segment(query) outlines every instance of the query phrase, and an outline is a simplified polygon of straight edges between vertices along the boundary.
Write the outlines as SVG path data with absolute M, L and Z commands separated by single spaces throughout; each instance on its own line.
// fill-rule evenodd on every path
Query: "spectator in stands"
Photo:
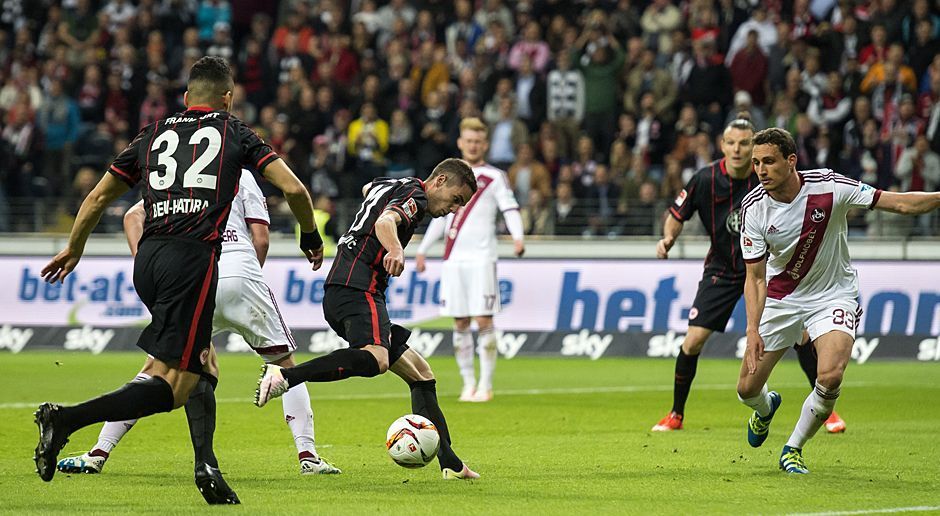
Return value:
M 624 227 L 623 234 L 628 235 L 650 235 L 655 234 L 656 217 L 661 211 L 657 206 L 657 186 L 651 181 L 647 181 L 640 184 L 638 195 L 636 202 L 630 203 L 627 208 L 626 212 L 623 216 L 624 222 Z
M 935 34 L 940 27 L 940 20 L 923 19 L 917 22 L 914 40 L 911 44 L 908 51 L 909 62 L 917 80 L 919 89 L 923 89 L 926 73 L 931 63 L 937 55 L 940 55 L 940 39 Z
M 551 57 L 551 52 L 547 43 L 541 39 L 541 30 L 538 22 L 532 20 L 524 28 L 523 38 L 513 45 L 510 51 L 508 62 L 509 67 L 514 70 L 519 70 L 523 62 L 523 57 L 529 60 L 530 69 L 537 74 L 543 74 Z
M 636 151 L 645 157 L 652 169 L 656 170 L 653 175 L 659 177 L 662 171 L 663 159 L 669 139 L 666 126 L 656 113 L 656 96 L 652 91 L 643 94 L 640 100 L 640 115 L 637 120 L 637 134 Z
M 566 156 L 573 152 L 575 143 L 580 132 L 579 127 L 584 117 L 585 95 L 585 88 L 584 79 L 580 71 L 571 67 L 571 56 L 567 50 L 561 50 L 556 55 L 556 62 L 557 68 L 548 73 L 547 86 L 547 118 L 557 130 L 562 155 Z
M 71 179 L 70 175 L 69 164 L 71 157 L 72 145 L 77 139 L 81 121 L 78 107 L 72 99 L 65 94 L 61 80 L 51 80 L 49 93 L 37 113 L 38 126 L 43 130 L 45 137 L 45 144 L 43 152 L 43 166 L 41 174 L 49 183 L 56 193 L 62 193 L 62 185 L 69 183 Z
M 746 91 L 757 106 L 763 106 L 766 102 L 766 93 L 769 88 L 767 81 L 769 68 L 768 60 L 758 43 L 758 34 L 757 30 L 751 30 L 747 35 L 745 46 L 734 56 L 730 63 L 730 70 L 732 86 L 737 91 Z M 760 130 L 764 127 L 756 126 Z
M 780 41 L 781 34 L 779 33 L 777 24 L 770 17 L 765 6 L 758 3 L 755 7 L 750 18 L 739 26 L 731 39 L 725 58 L 725 62 L 729 67 L 733 65 L 734 59 L 740 51 L 750 46 L 749 38 L 752 32 L 756 33 L 756 44 L 762 54 L 769 55 L 772 47 Z
M 322 134 L 315 137 L 312 143 L 313 151 L 310 155 L 308 163 L 308 173 L 310 190 L 315 195 L 320 194 L 334 198 L 339 196 L 340 190 L 337 181 L 342 172 L 336 160 L 335 155 L 331 155 L 329 148 L 330 143 L 328 137 Z
M 590 214 L 588 218 L 588 233 L 593 236 L 613 236 L 621 231 L 618 209 L 618 202 L 621 194 L 618 186 L 611 182 L 608 168 L 601 164 L 596 167 L 594 174 L 594 181 L 585 191 L 583 195 L 584 205 Z
M 554 215 L 553 220 L 554 234 L 561 236 L 578 236 L 582 235 L 586 227 L 586 222 L 585 209 L 581 205 L 578 199 L 574 197 L 572 185 L 568 182 L 560 181 L 557 186 L 555 192 Z
M 8 199 L 26 198 L 43 193 L 43 184 L 33 185 L 36 178 L 35 163 L 40 162 L 41 140 L 36 127 L 32 120 L 33 114 L 28 105 L 18 105 L 7 112 L 5 126 L 0 134 L 0 190 L 5 193 L 0 203 L 6 204 Z M 19 221 L 14 221 L 13 226 L 19 226 Z M 25 93 L 20 96 L 25 100 Z
M 930 29 L 926 34 L 926 40 L 932 40 L 936 41 L 940 36 L 940 16 L 935 12 L 930 12 L 930 7 L 927 0 L 913 0 L 910 11 L 905 15 L 901 23 L 901 41 L 906 46 L 911 47 L 917 39 L 916 33 L 919 24 L 924 23 L 924 27 Z
M 648 48 L 652 48 L 659 53 L 668 54 L 671 50 L 671 31 L 679 27 L 682 20 L 682 12 L 668 0 L 654 0 L 644 11 L 640 21 L 643 32 L 643 37 Z
M 520 60 L 515 79 L 515 90 L 516 112 L 519 119 L 523 121 L 530 132 L 537 131 L 545 119 L 546 105 L 546 83 L 532 68 L 531 59 L 527 56 L 522 56 Z
M 626 81 L 626 91 L 623 98 L 624 109 L 628 112 L 637 116 L 641 115 L 640 100 L 641 96 L 650 93 L 654 94 L 654 104 L 652 108 L 654 116 L 666 123 L 670 123 L 676 118 L 673 114 L 673 106 L 677 98 L 677 89 L 669 73 L 665 70 L 655 65 L 656 53 L 646 48 L 643 52 L 638 66 L 629 72 Z
M 880 23 L 874 23 L 869 30 L 869 36 L 870 43 L 861 50 L 858 57 L 862 69 L 866 71 L 873 65 L 884 60 L 887 54 L 888 33 L 884 25 Z
M 594 173 L 598 165 L 595 147 L 593 140 L 588 135 L 584 135 L 579 138 L 575 156 L 571 163 L 571 170 L 573 178 L 578 184 L 575 188 L 578 191 L 594 183 Z
M 417 163 L 418 177 L 426 177 L 436 164 L 448 156 L 450 149 L 448 138 L 448 130 L 455 115 L 442 102 L 440 93 L 436 91 L 430 91 L 426 106 L 416 117 L 415 128 L 418 132 Z
M 391 177 L 404 177 L 415 176 L 415 150 L 416 144 L 414 136 L 414 130 L 411 122 L 404 111 L 400 109 L 395 109 L 390 117 L 388 160 L 388 172 Z
M 516 159 L 516 149 L 530 137 L 525 125 L 516 115 L 514 102 L 511 96 L 504 96 L 499 99 L 499 118 L 491 125 L 488 161 L 494 166 L 502 170 L 507 170 Z
M 838 72 L 833 71 L 827 75 L 827 86 L 812 98 L 808 107 L 808 114 L 812 122 L 818 126 L 826 126 L 832 130 L 842 127 L 850 116 L 852 109 L 852 99 L 843 94 L 842 87 L 842 79 Z
M 359 118 L 351 122 L 348 129 L 348 154 L 357 158 L 357 169 L 362 175 L 362 185 L 382 175 L 382 170 L 385 160 L 385 153 L 388 149 L 388 136 L 389 130 L 387 122 L 379 118 L 375 105 L 369 102 L 362 104 Z
M 515 197 L 524 203 L 529 199 L 529 192 L 537 189 L 544 200 L 550 198 L 552 193 L 552 179 L 546 167 L 536 159 L 532 144 L 527 140 L 518 145 L 516 162 L 508 170 L 508 177 L 510 186 L 515 193 Z
M 624 53 L 616 39 L 609 36 L 607 26 L 600 20 L 595 20 L 581 35 L 572 49 L 572 62 L 577 63 L 584 77 L 585 87 L 585 113 L 583 127 L 586 134 L 601 148 L 608 148 L 612 140 L 617 110 L 616 102 L 619 76 L 624 60 Z
M 861 84 L 861 89 L 863 93 L 871 93 L 876 85 L 890 80 L 894 75 L 889 73 L 892 69 L 897 75 L 897 79 L 901 84 L 905 90 L 914 93 L 917 89 L 917 79 L 912 68 L 904 64 L 904 49 L 902 45 L 895 43 L 889 46 L 884 60 L 871 65 Z
M 524 233 L 527 235 L 552 235 L 554 231 L 554 226 L 553 211 L 549 203 L 544 195 L 538 190 L 534 189 L 529 191 L 528 198 L 520 210 L 523 223 Z
M 725 128 L 733 120 L 738 117 L 739 113 L 746 112 L 750 115 L 751 122 L 754 127 L 759 130 L 767 127 L 767 121 L 763 109 L 754 103 L 749 93 L 742 90 L 735 93 L 733 104 L 733 109 L 729 110 L 728 115 L 725 120 Z
M 97 13 L 93 12 L 90 0 L 76 0 L 74 9 L 67 10 L 64 17 L 64 22 L 59 26 L 58 33 L 59 39 L 67 45 L 70 50 L 70 61 L 77 64 L 84 50 L 95 45 L 99 37 L 99 27 Z
M 199 37 L 202 42 L 208 42 L 212 40 L 214 31 L 217 23 L 222 22 L 227 24 L 231 24 L 231 5 L 225 0 L 202 0 L 197 11 L 196 21 L 199 31 Z
M 481 6 L 475 13 L 474 18 L 477 24 L 483 27 L 488 27 L 493 21 L 498 22 L 503 29 L 508 33 L 514 33 L 514 28 L 512 12 L 503 4 L 502 0 L 484 0 Z

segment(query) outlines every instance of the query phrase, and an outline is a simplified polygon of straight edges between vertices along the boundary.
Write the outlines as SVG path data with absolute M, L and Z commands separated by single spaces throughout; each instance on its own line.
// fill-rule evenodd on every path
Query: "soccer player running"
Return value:
M 137 345 L 154 358 L 150 378 L 125 384 L 121 389 L 71 407 L 44 402 L 34 414 L 40 435 L 34 458 L 38 474 L 46 482 L 54 477 L 57 455 L 73 432 L 97 422 L 131 420 L 181 407 L 206 378 L 218 273 L 216 265 L 225 226 L 244 166 L 255 168 L 283 192 L 302 229 L 300 246 L 315 271 L 322 263 L 322 242 L 315 225 L 312 205 L 308 192 L 286 164 L 252 130 L 230 114 L 233 87 L 232 71 L 224 59 L 204 56 L 191 67 L 185 100 L 186 111 L 146 126 L 110 166 L 107 173 L 81 205 L 66 246 L 41 272 L 47 282 L 62 282 L 78 264 L 88 237 L 107 205 L 141 182 L 147 216 L 134 263 L 134 284 L 139 297 L 151 312 L 152 320 L 142 332 Z M 210 503 L 237 503 L 238 499 L 225 484 L 217 467 L 201 463 L 194 472 L 197 486 Z M 203 439 L 208 439 L 209 427 L 203 424 Z M 213 409 L 203 406 L 205 414 Z
M 218 266 L 219 276 L 213 320 L 213 334 L 228 331 L 239 334 L 265 361 L 287 367 L 294 366 L 293 357 L 296 347 L 290 331 L 284 323 L 271 291 L 264 281 L 262 269 L 268 250 L 270 221 L 263 195 L 250 171 L 242 170 L 238 190 L 225 228 Z M 214 345 L 210 347 L 207 363 L 209 370 L 206 384 L 200 383 L 187 401 L 186 412 L 193 442 L 196 464 L 205 463 L 217 468 L 218 463 L 212 448 L 216 416 L 214 387 L 219 376 Z M 315 446 L 313 415 L 306 386 L 296 386 L 282 397 L 285 420 L 293 435 L 302 474 L 337 474 L 342 472 L 319 456 Z M 107 422 L 102 427 L 96 445 L 85 454 L 60 460 L 56 468 L 63 473 L 100 473 L 114 448 L 138 420 Z M 124 215 L 125 232 L 132 255 L 136 255 L 146 218 L 145 204 L 141 200 Z M 153 358 L 149 356 L 135 380 L 146 380 L 152 377 Z M 203 403 L 202 396 L 209 398 L 208 403 Z
M 788 131 L 772 127 L 755 134 L 752 160 L 761 184 L 744 199 L 741 244 L 747 271 L 744 291 L 747 315 L 747 344 L 737 388 L 740 400 L 754 411 L 747 424 L 748 443 L 757 448 L 766 440 L 772 419 L 781 403 L 781 395 L 767 389 L 766 382 L 774 367 L 789 346 L 798 341 L 805 328 L 816 347 L 818 355 L 818 373 L 815 388 L 804 401 L 799 419 L 780 456 L 779 467 L 789 473 L 809 473 L 802 454 L 803 446 L 817 431 L 832 411 L 838 398 L 845 368 L 850 360 L 860 313 L 856 273 L 850 262 L 847 241 L 847 211 L 857 208 L 877 209 L 907 215 L 928 213 L 940 207 L 940 193 L 882 191 L 826 169 L 797 172 L 796 144 Z
M 480 477 L 465 465 L 453 450 L 446 421 L 438 403 L 435 377 L 427 361 L 406 344 L 411 331 L 390 322 L 384 294 L 390 276 L 399 276 L 405 268 L 403 250 L 426 214 L 436 218 L 453 213 L 466 204 L 477 190 L 477 183 L 470 166 L 463 160 L 451 158 L 438 163 L 425 183 L 417 178 L 392 179 L 379 178 L 363 187 L 365 198 L 349 230 L 341 237 L 332 267 L 327 277 L 323 302 L 325 318 L 330 327 L 350 345 L 292 368 L 281 368 L 272 364 L 264 365 L 256 394 L 255 404 L 260 407 L 302 382 L 332 382 L 355 376 L 373 377 L 390 370 L 402 378 L 410 387 L 413 413 L 426 417 L 435 425 L 440 434 L 440 449 L 437 455 L 444 479 L 472 479 Z
M 682 231 L 684 223 L 692 218 L 697 211 L 711 241 L 698 291 L 689 313 L 689 327 L 676 359 L 674 382 L 674 398 L 672 410 L 653 427 L 652 431 L 672 431 L 683 429 L 685 407 L 697 369 L 698 360 L 704 344 L 714 331 L 723 332 L 743 292 L 746 272 L 740 248 L 740 210 L 742 200 L 759 182 L 753 171 L 751 156 L 755 131 L 747 112 L 743 112 L 723 130 L 721 145 L 723 158 L 697 171 L 670 207 L 664 225 L 664 236 L 657 244 L 657 257 L 665 260 Z M 812 389 L 815 385 L 817 365 L 815 352 L 812 345 L 801 345 L 796 347 L 800 362 Z M 827 428 L 834 432 L 845 431 L 845 424 L 834 411 L 827 422 Z
M 440 287 L 441 315 L 454 317 L 453 344 L 456 360 L 464 382 L 459 401 L 486 402 L 493 398 L 492 384 L 498 353 L 498 335 L 493 324 L 493 315 L 500 311 L 500 297 L 496 272 L 497 252 L 496 229 L 497 215 L 501 212 L 514 242 L 514 254 L 521 257 L 524 252 L 524 232 L 518 204 L 509 185 L 505 172 L 484 162 L 488 146 L 486 125 L 477 118 L 466 118 L 459 124 L 460 133 L 457 143 L 463 158 L 472 167 L 479 189 L 466 206 L 453 215 L 431 221 L 416 254 L 416 271 L 425 272 L 425 256 L 430 246 L 442 236 L 446 236 Z M 476 321 L 479 333 L 477 351 L 480 357 L 480 381 L 476 384 L 471 318 Z

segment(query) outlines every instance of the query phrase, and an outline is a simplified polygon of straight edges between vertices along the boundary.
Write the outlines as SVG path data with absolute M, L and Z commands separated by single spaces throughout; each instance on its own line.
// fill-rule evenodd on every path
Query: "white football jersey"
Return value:
M 445 222 L 445 240 L 444 260 L 475 260 L 486 259 L 495 261 L 497 257 L 496 218 L 498 213 L 519 209 L 505 172 L 485 163 L 472 168 L 477 180 L 478 190 L 465 206 L 459 209 L 457 213 L 448 215 Z
M 248 225 L 250 223 L 269 225 L 270 221 L 264 196 L 250 171 L 243 169 L 240 177 L 238 191 L 232 203 L 226 227 L 223 236 L 222 250 L 219 261 L 219 277 L 240 277 L 264 281 L 260 263 L 253 245 Z
M 745 261 L 752 262 L 767 258 L 767 298 L 802 304 L 816 303 L 836 299 L 855 299 L 858 295 L 857 273 L 851 266 L 847 242 L 847 212 L 854 208 L 872 208 L 882 191 L 826 169 L 799 172 L 802 187 L 796 198 L 789 204 L 776 201 L 759 185 L 742 202 L 743 218 L 741 236 L 741 247 Z

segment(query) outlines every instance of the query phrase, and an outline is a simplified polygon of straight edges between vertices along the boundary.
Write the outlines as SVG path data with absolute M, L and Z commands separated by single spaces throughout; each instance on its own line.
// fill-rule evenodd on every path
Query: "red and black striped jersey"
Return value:
M 256 133 L 227 112 L 195 105 L 183 112 L 144 127 L 128 147 L 117 156 L 108 171 L 132 187 L 141 182 L 146 215 L 142 240 L 151 236 L 164 235 L 192 238 L 220 245 L 232 201 L 237 193 L 242 167 L 248 167 L 259 171 L 279 157 Z
M 669 213 L 676 219 L 682 222 L 690 220 L 697 212 L 711 240 L 711 246 L 705 261 L 705 276 L 716 276 L 733 281 L 744 280 L 746 271 L 740 247 L 741 213 L 741 203 L 745 196 L 761 182 L 753 172 L 744 179 L 734 179 L 728 174 L 724 158 L 697 171 L 669 208 Z
M 393 179 L 389 178 L 380 178 L 373 181 L 351 227 L 339 240 L 335 259 L 327 279 L 327 284 L 342 285 L 373 293 L 384 292 L 388 285 L 388 274 L 383 265 L 382 260 L 387 252 L 375 235 L 375 224 L 381 214 L 389 209 L 395 211 L 402 220 L 397 229 L 399 240 L 403 248 L 408 244 L 418 226 L 426 214 L 428 201 L 424 183 L 418 178 Z

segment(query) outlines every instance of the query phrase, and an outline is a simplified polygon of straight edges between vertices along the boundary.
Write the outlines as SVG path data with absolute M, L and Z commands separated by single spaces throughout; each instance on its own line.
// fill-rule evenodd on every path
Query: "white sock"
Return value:
M 831 415 L 840 392 L 839 388 L 830 390 L 822 386 L 817 382 L 814 389 L 807 397 L 802 407 L 800 417 L 787 443 L 788 446 L 801 449 L 804 445 L 819 429 Z
M 463 379 L 464 387 L 472 386 L 476 385 L 473 343 L 472 335 L 469 329 L 467 330 L 455 330 L 453 333 L 453 343 L 455 356 L 460 373 Z
M 490 329 L 480 330 L 478 340 L 478 351 L 480 359 L 480 379 L 477 392 L 487 392 L 492 390 L 493 377 L 496 366 L 498 351 L 497 346 L 498 340 L 495 328 L 488 328 Z
M 301 383 L 288 390 L 282 397 L 282 402 L 285 419 L 293 435 L 298 454 L 307 452 L 317 456 L 315 444 L 313 413 L 311 406 L 310 397 L 305 383 Z
M 771 401 L 766 383 L 762 388 L 761 392 L 755 397 L 746 399 L 739 397 L 740 401 L 757 412 L 760 417 L 767 417 L 771 412 Z
M 98 436 L 98 441 L 91 451 L 100 450 L 108 454 L 110 453 L 123 437 L 136 423 L 138 419 L 116 422 L 105 422 Z M 144 373 L 140 373 L 131 381 L 135 382 L 144 381 L 150 379 L 151 375 Z

